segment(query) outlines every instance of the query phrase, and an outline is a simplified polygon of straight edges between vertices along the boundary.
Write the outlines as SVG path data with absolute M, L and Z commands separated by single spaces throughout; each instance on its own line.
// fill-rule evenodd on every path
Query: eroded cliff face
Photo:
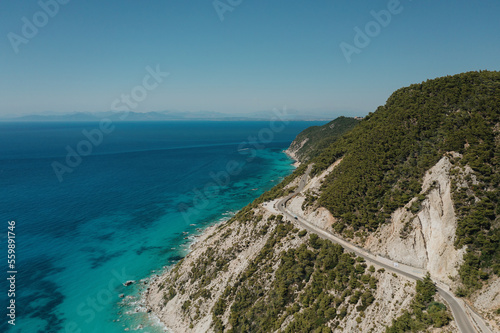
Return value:
M 262 249 L 270 233 L 263 233 L 265 226 L 266 220 L 271 214 L 262 209 L 264 216 L 262 220 L 256 223 L 227 223 L 207 229 L 198 241 L 192 246 L 192 250 L 182 262 L 177 265 L 174 269 L 167 272 L 151 284 L 150 289 L 146 296 L 149 309 L 170 329 L 174 332 L 212 332 L 212 309 L 226 287 L 234 285 L 237 281 L 237 277 L 247 269 L 248 265 Z
M 226 290 L 240 283 L 242 275 L 263 248 L 272 232 L 280 222 L 269 223 L 268 218 L 273 219 L 273 211 L 260 207 L 254 214 L 262 214 L 262 219 L 243 223 L 237 221 L 209 229 L 193 247 L 192 251 L 181 263 L 152 282 L 146 295 L 147 301 L 147 308 L 175 333 L 188 332 L 215 332 L 213 310 L 218 300 L 222 297 Z M 355 308 L 362 302 L 351 303 L 349 296 L 338 305 L 337 312 L 345 307 L 345 317 L 337 317 L 337 328 L 332 327 L 332 332 L 363 332 L 384 333 L 386 328 L 408 308 L 415 294 L 415 282 L 405 277 L 390 273 L 375 265 L 376 270 L 371 273 L 377 286 L 372 289 L 374 299 L 373 303 L 361 312 Z M 290 233 L 273 246 L 274 254 L 269 278 L 256 281 L 259 286 L 263 286 L 266 294 L 270 292 L 275 273 L 280 267 L 282 254 L 291 249 L 297 249 L 308 241 L 309 235 L 299 238 L 296 231 Z M 225 305 L 226 309 L 222 317 L 222 323 L 227 329 L 231 327 L 229 323 L 231 303 Z M 435 332 L 457 332 L 454 323 Z M 280 328 L 284 330 L 293 320 L 293 315 L 289 315 Z M 339 297 L 345 290 L 329 290 L 332 296 Z
M 428 270 L 433 278 L 451 286 L 456 284 L 459 268 L 463 260 L 466 249 L 455 249 L 454 243 L 456 235 L 457 223 L 451 191 L 451 171 L 454 167 L 448 157 L 444 157 L 424 175 L 421 198 L 414 198 L 404 207 L 397 210 L 392 214 L 391 223 L 385 224 L 375 233 L 369 236 L 364 240 L 356 239 L 359 244 L 374 254 L 378 254 L 404 264 Z M 323 229 L 328 230 L 335 224 L 336 220 L 325 208 L 307 204 L 319 195 L 322 182 L 342 160 L 339 160 L 333 165 L 320 175 L 312 179 L 304 191 L 305 195 L 299 195 L 290 201 L 290 209 Z
M 302 150 L 304 146 L 309 140 L 308 138 L 307 138 L 299 142 L 294 141 L 288 149 L 284 151 L 291 159 L 295 160 L 294 166 L 298 168 L 301 164 L 302 157 L 301 150 Z
M 322 207 L 317 207 L 315 203 L 321 192 L 320 190 L 323 183 L 326 178 L 343 160 L 339 159 L 322 173 L 308 180 L 308 182 L 301 194 L 299 194 L 290 200 L 288 204 L 289 209 L 312 223 L 318 227 L 327 230 L 337 221 L 328 210 Z M 293 183 L 289 186 L 295 186 L 297 183 Z
M 443 158 L 425 174 L 421 193 L 404 207 L 395 211 L 392 215 L 391 222 L 380 227 L 378 231 L 365 238 L 355 237 L 353 242 L 371 252 L 388 258 L 392 260 L 429 271 L 434 280 L 456 289 L 460 280 L 458 271 L 463 262 L 463 257 L 466 252 L 466 247 L 457 250 L 454 244 L 456 239 L 457 221 L 452 194 L 452 181 L 458 186 L 466 188 L 471 185 L 464 180 L 468 176 L 472 185 L 477 184 L 476 177 L 472 169 L 468 165 L 462 168 L 450 161 L 454 158 L 460 159 L 461 155 L 454 153 Z M 341 160 L 320 175 L 310 181 L 303 194 L 297 196 L 290 201 L 289 208 L 298 215 L 310 221 L 320 228 L 330 231 L 337 221 L 329 211 L 314 204 L 309 204 L 308 196 L 313 199 L 319 196 L 322 182 Z M 482 289 L 474 293 L 469 299 L 469 303 L 487 319 L 492 327 L 500 328 L 498 317 L 495 312 L 500 306 L 500 279 L 495 277 L 489 280 Z
M 308 137 L 300 142 L 296 142 L 295 140 L 285 152 L 292 158 L 297 161 L 299 161 L 299 155 L 298 155 L 300 151 L 309 140 Z
M 470 297 L 472 304 L 490 324 L 490 328 L 495 332 L 500 332 L 500 316 L 496 312 L 500 307 L 500 277 L 493 277 L 484 288 L 476 292 Z
M 436 165 L 427 172 L 424 178 L 421 195 L 425 198 L 419 203 L 419 198 L 415 198 L 403 208 L 396 210 L 392 215 L 391 223 L 382 226 L 378 232 L 368 237 L 364 246 L 371 251 L 388 257 L 399 262 L 428 270 L 433 278 L 449 285 L 454 285 L 458 274 L 458 270 L 462 262 L 466 249 L 455 249 L 454 243 L 456 235 L 457 223 L 451 191 L 451 177 L 450 172 L 453 167 L 448 157 L 443 157 Z M 418 211 L 412 213 L 412 207 Z

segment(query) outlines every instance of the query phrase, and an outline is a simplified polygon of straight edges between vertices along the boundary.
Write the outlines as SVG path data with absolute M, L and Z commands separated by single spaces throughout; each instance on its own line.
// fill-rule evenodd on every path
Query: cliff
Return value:
M 434 332 L 458 332 L 446 301 L 436 294 L 429 279 L 424 286 L 403 274 L 389 272 L 379 264 L 345 252 L 340 246 L 303 229 L 303 220 L 361 247 L 372 257 L 426 271 L 444 289 L 450 288 L 471 325 L 479 325 L 484 332 L 499 327 L 500 218 L 499 214 L 500 72 L 472 72 L 430 81 L 398 90 L 385 105 L 361 121 L 336 120 L 327 126 L 312 128 L 300 134 L 287 152 L 302 162 L 301 167 L 281 184 L 245 208 L 229 221 L 206 232 L 185 259 L 153 282 L 146 296 L 149 308 L 174 332 L 340 332 L 405 332 L 400 327 L 416 327 Z M 283 216 L 281 204 L 284 197 L 291 197 L 286 206 L 297 218 Z M 488 322 L 490 329 L 481 318 L 466 307 L 460 296 Z M 300 180 L 312 170 L 305 184 Z M 337 127 L 339 133 L 326 134 Z
M 300 162 L 306 162 L 317 156 L 321 151 L 337 140 L 344 134 L 351 130 L 361 121 L 356 118 L 340 117 L 322 126 L 314 126 L 307 129 L 300 133 L 290 146 L 286 153 L 294 159 Z
M 458 270 L 463 262 L 463 257 L 465 253 L 465 247 L 457 249 L 454 245 L 456 240 L 457 219 L 451 193 L 451 178 L 450 173 L 452 165 L 448 157 L 443 157 L 436 165 L 426 172 L 423 182 L 422 190 L 420 194 L 424 196 L 420 203 L 420 211 L 412 212 L 411 207 L 421 199 L 415 197 L 404 207 L 398 209 L 392 214 L 391 222 L 384 225 L 375 233 L 369 236 L 363 246 L 375 253 L 379 253 L 399 262 L 425 269 L 430 272 L 432 277 L 448 285 L 455 285 L 458 278 Z
M 236 220 L 208 230 L 193 247 L 192 251 L 181 263 L 152 283 L 146 296 L 149 307 L 169 329 L 175 332 L 211 332 L 228 331 L 231 327 L 234 332 L 267 331 L 307 332 L 317 328 L 328 328 L 335 332 L 385 332 L 385 328 L 405 310 L 409 308 L 415 293 L 415 282 L 405 277 L 391 273 L 342 251 L 340 247 L 317 245 L 310 235 L 303 235 L 294 221 L 289 223 L 279 222 L 271 203 L 267 203 L 253 211 L 254 219 L 241 222 Z M 318 264 L 323 251 L 332 253 L 330 266 L 337 264 L 335 269 L 326 270 L 323 263 Z M 330 288 L 313 289 L 321 286 L 326 276 L 333 280 Z M 286 259 L 292 251 L 295 258 L 304 264 L 295 266 Z M 433 332 L 456 332 L 456 327 L 452 324 Z M 319 318 L 307 319 L 319 310 Z M 284 311 L 268 312 L 281 306 Z M 323 302 L 329 310 L 322 309 L 319 302 Z M 292 280 L 282 284 L 283 277 Z

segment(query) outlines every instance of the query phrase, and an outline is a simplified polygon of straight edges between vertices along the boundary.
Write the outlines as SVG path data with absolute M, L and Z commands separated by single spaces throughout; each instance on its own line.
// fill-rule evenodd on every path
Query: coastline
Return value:
M 291 150 L 290 146 L 289 148 L 283 151 L 287 156 L 293 160 L 294 160 L 293 166 L 296 168 L 297 168 L 303 163 L 299 162 L 299 161 L 297 156 L 295 152 L 291 151 Z
M 183 260 L 152 280 L 144 295 L 145 304 L 151 320 L 159 322 L 170 333 L 190 332 L 195 333 L 215 332 L 222 325 L 221 318 L 225 323 L 229 318 L 227 314 L 222 317 L 212 317 L 217 305 L 216 301 L 240 281 L 242 274 L 248 274 L 248 269 L 267 243 L 271 232 L 281 224 L 265 222 L 280 212 L 276 209 L 276 199 L 273 204 L 268 201 L 252 208 L 250 218 L 243 215 L 243 219 L 230 222 L 225 221 L 205 229 L 192 245 L 189 252 Z M 408 306 L 414 297 L 412 280 L 387 271 L 378 270 L 376 274 L 379 281 L 375 297 L 380 303 L 382 308 L 389 313 L 388 319 L 375 324 L 379 315 L 379 305 L 366 313 L 369 319 L 363 328 L 368 330 L 377 326 L 384 327 L 390 324 L 392 320 L 398 317 L 402 306 Z M 293 235 L 281 246 L 280 251 L 286 251 L 303 245 L 308 238 Z M 351 330 L 359 326 L 357 311 L 352 311 L 345 321 L 346 329 Z M 262 281 L 264 288 L 269 288 L 270 284 Z M 233 256 L 228 259 L 226 254 L 229 250 Z M 292 219 L 291 223 L 297 228 L 298 224 Z M 396 297 L 386 297 L 390 292 L 393 296 L 395 291 Z M 217 261 L 215 272 L 210 266 L 214 267 Z M 219 259 L 223 264 L 218 265 Z M 382 268 L 376 264 L 375 268 Z M 175 293 L 171 294 L 174 287 Z M 381 329 L 375 331 L 381 333 Z
M 261 230 L 265 229 L 272 213 L 261 207 L 255 208 L 255 213 L 264 215 L 262 219 L 253 223 L 241 223 L 235 220 L 207 228 L 192 247 L 191 252 L 179 263 L 151 281 L 144 295 L 146 310 L 150 315 L 150 320 L 158 318 L 165 327 L 172 333 L 188 332 L 203 333 L 210 331 L 213 323 L 212 310 L 217 299 L 222 296 L 227 286 L 234 285 L 237 281 L 237 276 L 244 272 L 261 251 L 267 242 L 272 232 L 261 233 Z M 222 263 L 219 268 L 214 268 L 215 260 Z M 248 235 L 253 235 L 251 243 L 248 240 Z M 203 291 L 210 293 L 204 296 Z
M 138 282 L 147 284 L 143 291 L 139 292 L 136 310 L 138 312 L 144 312 L 148 314 L 148 321 L 165 332 L 171 333 L 175 333 L 175 331 L 162 321 L 159 315 L 153 311 L 151 304 L 149 302 L 151 287 L 163 277 L 171 273 L 174 268 L 188 256 L 192 253 L 196 246 L 213 234 L 222 226 L 230 220 L 237 212 L 231 212 L 230 216 L 222 218 L 213 223 L 208 225 L 197 234 L 189 236 L 190 240 L 185 256 L 180 260 L 174 263 L 164 266 L 161 272 L 152 272 L 152 274 Z
M 189 257 L 197 250 L 203 249 L 207 250 L 207 246 L 202 245 L 205 241 L 212 237 L 217 235 L 217 233 L 226 227 L 228 222 L 234 216 L 244 208 L 243 206 L 241 209 L 235 212 L 232 212 L 230 216 L 222 218 L 213 224 L 209 225 L 202 230 L 199 234 L 191 236 L 192 240 L 189 245 L 185 256 L 177 262 L 164 267 L 163 271 L 154 273 L 140 281 L 146 281 L 147 285 L 144 291 L 140 293 L 139 308 L 142 306 L 144 312 L 148 313 L 149 322 L 153 323 L 165 331 L 171 333 L 178 333 L 180 332 L 171 327 L 161 319 L 161 315 L 155 312 L 152 296 L 158 296 L 152 294 L 153 288 L 158 286 L 161 280 L 165 280 L 179 264 Z M 301 164 L 297 159 L 296 155 L 291 151 L 290 152 L 290 147 L 285 150 L 281 151 L 294 161 L 292 165 L 297 169 Z M 247 205 L 251 203 L 250 201 Z

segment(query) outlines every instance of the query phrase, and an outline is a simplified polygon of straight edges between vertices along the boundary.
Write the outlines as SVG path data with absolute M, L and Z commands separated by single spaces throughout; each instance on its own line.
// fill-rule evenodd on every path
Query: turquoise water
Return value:
M 178 122 L 174 123 L 119 123 L 113 132 L 104 136 L 102 142 L 94 147 L 90 155 L 82 157 L 81 163 L 63 176 L 61 183 L 52 167 L 54 162 L 65 163 L 66 147 L 76 147 L 84 138 L 82 129 L 92 130 L 99 125 L 87 123 L 62 124 L 58 123 L 0 124 L 0 217 L 3 224 L 1 247 L 6 250 L 7 221 L 16 220 L 16 252 L 17 260 L 16 293 L 17 315 L 15 327 L 1 321 L 0 330 L 11 332 L 122 332 L 127 328 L 132 331 L 142 325 L 142 332 L 165 332 L 140 306 L 140 292 L 146 287 L 147 278 L 179 260 L 186 254 L 193 238 L 207 226 L 229 218 L 238 210 L 269 189 L 293 170 L 292 161 L 282 152 L 300 131 L 310 126 L 322 124 L 313 122 L 291 122 L 279 132 L 267 122 Z M 128 288 L 122 284 L 129 280 L 138 281 Z M 7 304 L 4 291 L 0 302 Z M 4 282 L 1 290 L 8 290 L 8 285 Z

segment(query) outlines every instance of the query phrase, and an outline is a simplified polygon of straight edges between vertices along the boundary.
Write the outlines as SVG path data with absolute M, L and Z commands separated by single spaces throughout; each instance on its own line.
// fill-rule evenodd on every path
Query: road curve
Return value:
M 425 275 L 425 271 L 408 266 L 393 262 L 393 265 L 389 264 L 387 260 L 383 260 L 383 258 L 377 257 L 358 247 L 340 238 L 325 230 L 318 228 L 303 218 L 296 215 L 287 209 L 286 205 L 290 199 L 301 192 L 307 184 L 308 177 L 312 169 L 312 165 L 310 165 L 305 173 L 300 180 L 299 185 L 295 192 L 277 202 L 275 208 L 291 220 L 295 220 L 304 228 L 308 231 L 316 234 L 320 237 L 329 240 L 342 246 L 347 250 L 371 262 L 388 270 L 405 276 L 414 280 L 421 280 Z M 479 331 L 475 329 L 474 325 L 470 321 L 462 302 L 460 301 L 448 291 L 438 285 L 436 287 L 439 293 L 448 304 L 451 309 L 453 315 L 456 323 L 459 329 L 462 333 L 470 333 L 474 332 L 481 333 L 492 333 L 484 330 Z

